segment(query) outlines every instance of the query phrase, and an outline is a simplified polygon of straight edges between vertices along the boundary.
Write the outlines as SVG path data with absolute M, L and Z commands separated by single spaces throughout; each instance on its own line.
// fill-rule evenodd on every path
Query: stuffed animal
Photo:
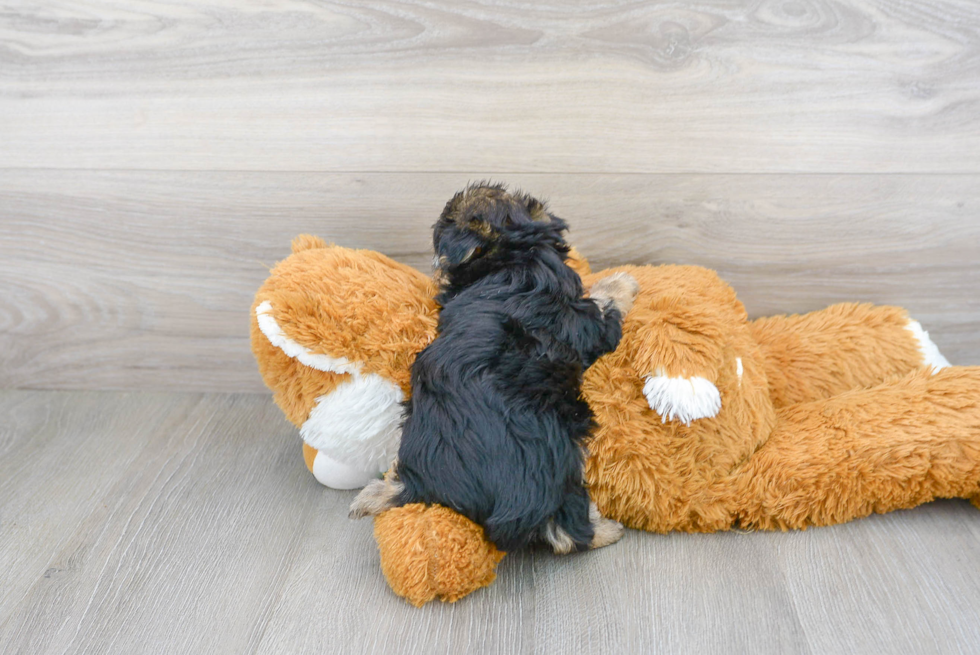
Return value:
M 811 314 L 749 320 L 733 290 L 708 269 L 690 266 L 626 266 L 591 274 L 585 260 L 573 254 L 568 264 L 580 272 L 587 287 L 615 272 L 628 271 L 640 284 L 640 293 L 623 323 L 623 338 L 617 350 L 599 359 L 585 374 L 583 393 L 596 415 L 597 428 L 589 443 L 586 473 L 590 494 L 604 515 L 642 530 L 708 532 L 733 528 L 788 529 L 839 523 L 878 512 L 911 507 L 939 497 L 976 498 L 980 495 L 980 367 L 950 367 L 920 326 L 900 308 L 843 303 Z M 434 283 L 420 272 L 373 252 L 343 249 L 304 235 L 293 242 L 293 255 L 278 264 L 255 298 L 251 340 L 261 373 L 287 417 L 301 428 L 307 464 L 321 483 L 337 487 L 357 487 L 385 470 L 398 449 L 399 403 L 409 392 L 407 373 L 413 357 L 435 337 Z M 436 598 L 453 601 L 493 581 L 495 566 L 504 555 L 485 539 L 480 528 L 447 508 L 410 505 L 387 511 L 374 520 L 382 567 L 392 589 L 417 606 Z
M 292 242 L 293 255 L 277 265 L 258 292 L 252 309 L 251 344 L 261 375 L 287 418 L 300 429 L 307 465 L 320 483 L 336 489 L 360 488 L 386 471 L 398 451 L 401 403 L 409 392 L 409 367 L 416 354 L 434 337 L 437 318 L 434 283 L 415 269 L 397 263 L 378 253 L 329 246 L 317 237 L 302 235 Z

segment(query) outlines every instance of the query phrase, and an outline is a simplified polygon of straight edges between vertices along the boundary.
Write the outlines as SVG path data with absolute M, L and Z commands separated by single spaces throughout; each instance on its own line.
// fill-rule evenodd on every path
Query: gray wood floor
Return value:
M 301 461 L 298 438 L 268 398 L 254 395 L 94 392 L 0 391 L 0 651 L 15 653 L 254 653 L 623 653 L 627 652 L 878 653 L 975 653 L 980 645 L 980 513 L 964 501 L 941 501 L 917 509 L 804 532 L 664 536 L 630 531 L 620 544 L 602 551 L 564 558 L 538 551 L 506 557 L 495 584 L 453 605 L 431 604 L 418 611 L 393 595 L 381 576 L 369 522 L 350 522 L 344 514 L 353 493 L 328 490 L 315 483 Z

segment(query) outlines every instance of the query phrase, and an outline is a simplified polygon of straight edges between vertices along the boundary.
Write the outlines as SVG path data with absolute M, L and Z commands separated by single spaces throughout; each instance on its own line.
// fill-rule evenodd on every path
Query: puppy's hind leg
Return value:
M 566 531 L 555 523 L 554 519 L 550 519 L 544 527 L 542 531 L 542 539 L 549 544 L 555 554 L 563 555 L 568 554 L 576 550 L 576 543 Z
M 394 475 L 390 475 L 382 480 L 374 480 L 361 490 L 350 506 L 349 513 L 349 518 L 358 519 L 368 516 L 375 516 L 397 505 L 397 499 L 404 490 L 404 484 Z
M 615 520 L 603 517 L 594 502 L 590 502 L 589 512 L 589 516 L 593 529 L 593 538 L 589 548 L 595 549 L 610 545 L 620 540 L 624 533 L 625 529 L 623 525 Z
M 624 527 L 616 521 L 602 517 L 595 504 L 591 502 L 584 488 L 568 495 L 553 519 L 543 527 L 542 536 L 552 547 L 556 554 L 566 554 L 574 551 L 598 548 L 613 544 L 621 538 L 624 532 Z

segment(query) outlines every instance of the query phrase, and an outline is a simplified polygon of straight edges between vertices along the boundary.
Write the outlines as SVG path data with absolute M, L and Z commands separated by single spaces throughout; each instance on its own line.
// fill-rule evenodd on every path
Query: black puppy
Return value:
M 590 500 L 583 480 L 583 444 L 594 422 L 580 389 L 584 370 L 603 354 L 612 351 L 620 341 L 622 314 L 630 308 L 638 286 L 631 276 L 623 274 L 602 280 L 586 299 L 579 276 L 564 263 L 569 249 L 562 236 L 568 224 L 547 212 L 543 204 L 524 194 L 508 194 L 502 185 L 470 186 L 450 199 L 433 230 L 437 272 L 440 278 L 438 337 L 418 355 L 411 369 L 412 398 L 407 403 L 402 438 L 394 473 L 365 487 L 350 508 L 354 519 L 408 503 L 437 503 L 457 511 L 484 527 L 487 538 L 503 551 L 513 551 L 542 538 L 560 553 L 613 544 L 623 533 L 621 524 L 601 517 Z

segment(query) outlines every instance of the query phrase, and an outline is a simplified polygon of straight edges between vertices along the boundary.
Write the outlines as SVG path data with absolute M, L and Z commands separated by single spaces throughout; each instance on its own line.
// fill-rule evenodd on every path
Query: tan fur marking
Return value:
M 404 485 L 396 478 L 389 476 L 382 480 L 376 480 L 371 482 L 361 491 L 350 505 L 349 518 L 358 519 L 368 516 L 376 516 L 389 509 L 395 507 L 394 500 L 404 490 Z
M 552 519 L 548 523 L 545 527 L 543 534 L 544 539 L 552 548 L 554 553 L 560 555 L 569 554 L 575 550 L 575 543 L 567 532 L 556 524 Z
M 614 520 L 602 517 L 595 503 L 590 503 L 590 520 L 593 526 L 594 534 L 590 547 L 593 549 L 604 547 L 618 542 L 622 537 L 625 531 L 624 525 Z
M 530 217 L 533 221 L 537 222 L 550 223 L 551 219 L 550 215 L 547 212 L 545 205 L 535 200 L 528 209 Z
M 467 226 L 470 230 L 478 233 L 485 238 L 489 239 L 493 237 L 494 235 L 492 228 L 488 222 L 472 219 Z M 472 255 L 472 251 L 470 255 Z
M 639 285 L 634 277 L 623 271 L 597 281 L 591 288 L 590 297 L 600 303 L 600 307 L 610 303 L 624 315 L 630 310 L 639 291 Z

